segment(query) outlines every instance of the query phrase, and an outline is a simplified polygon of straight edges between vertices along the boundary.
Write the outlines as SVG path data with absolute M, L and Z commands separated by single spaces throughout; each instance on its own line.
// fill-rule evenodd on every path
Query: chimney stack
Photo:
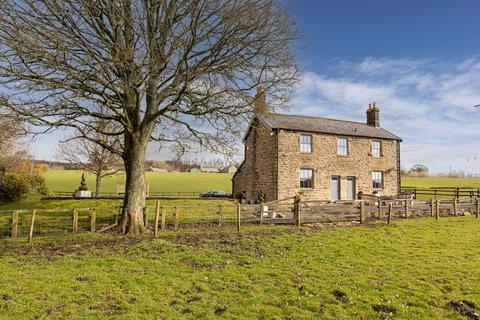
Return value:
M 371 103 L 373 104 L 369 104 L 368 110 L 366 111 L 367 117 L 367 124 L 374 127 L 379 127 L 380 125 L 379 113 L 380 111 L 378 107 L 376 107 L 376 102 Z
M 257 88 L 257 92 L 253 100 L 253 110 L 255 115 L 262 115 L 268 113 L 268 108 L 266 100 L 266 93 L 264 89 L 262 88 Z

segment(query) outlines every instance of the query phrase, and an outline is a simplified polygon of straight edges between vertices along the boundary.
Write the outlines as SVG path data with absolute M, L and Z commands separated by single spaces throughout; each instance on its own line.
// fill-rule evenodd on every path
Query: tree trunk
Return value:
M 145 233 L 147 230 L 144 225 L 143 213 L 143 209 L 145 205 L 145 179 L 144 172 L 146 148 L 149 140 L 143 141 L 138 141 L 136 138 L 125 136 L 125 144 L 124 161 L 126 173 L 125 195 L 122 216 L 120 224 L 122 233 L 127 234 L 138 234 Z
M 97 198 L 101 195 L 102 185 L 101 187 L 102 173 L 101 171 L 98 171 L 94 174 L 96 174 L 96 187 L 95 194 Z

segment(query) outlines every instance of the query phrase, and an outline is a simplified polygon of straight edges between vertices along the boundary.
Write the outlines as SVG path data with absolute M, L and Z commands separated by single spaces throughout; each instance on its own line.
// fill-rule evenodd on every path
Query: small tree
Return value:
M 111 152 L 110 150 L 90 141 L 85 139 L 79 138 L 60 143 L 59 148 L 59 153 L 60 157 L 69 162 L 72 163 L 80 164 L 83 169 L 94 174 L 95 176 L 95 196 L 100 197 L 102 190 L 102 178 L 116 174 L 122 167 L 121 158 L 116 154 Z M 110 145 L 114 145 L 114 141 L 109 141 Z
M 423 164 L 415 164 L 409 171 L 409 175 L 413 176 L 422 177 L 428 176 L 428 174 L 429 170 L 427 166 Z
M 0 108 L 0 175 L 4 174 L 5 172 L 18 165 L 26 157 L 26 152 L 20 149 L 18 141 L 24 133 L 24 129 L 19 119 L 10 113 Z

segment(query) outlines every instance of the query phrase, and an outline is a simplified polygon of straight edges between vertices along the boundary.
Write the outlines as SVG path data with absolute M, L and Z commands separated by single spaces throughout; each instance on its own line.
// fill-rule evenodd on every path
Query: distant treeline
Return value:
M 195 168 L 199 168 L 203 165 L 213 165 L 211 166 L 220 165 L 218 166 L 227 165 L 231 165 L 231 163 L 226 163 L 220 159 L 212 159 L 207 161 L 185 160 L 182 161 L 178 160 L 149 160 L 145 162 L 145 171 L 153 171 L 153 169 L 163 169 L 167 171 L 187 172 Z M 56 161 L 40 160 L 32 160 L 37 165 L 46 165 L 51 170 L 82 170 L 84 165 L 77 163 L 73 163 Z M 236 163 L 233 163 L 233 165 L 240 166 Z

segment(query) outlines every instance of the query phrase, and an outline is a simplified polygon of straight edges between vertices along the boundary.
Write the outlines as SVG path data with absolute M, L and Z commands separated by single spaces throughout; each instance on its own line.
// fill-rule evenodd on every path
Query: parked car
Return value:
M 202 197 L 231 197 L 232 195 L 232 194 L 222 190 L 212 190 L 202 193 L 201 194 Z

